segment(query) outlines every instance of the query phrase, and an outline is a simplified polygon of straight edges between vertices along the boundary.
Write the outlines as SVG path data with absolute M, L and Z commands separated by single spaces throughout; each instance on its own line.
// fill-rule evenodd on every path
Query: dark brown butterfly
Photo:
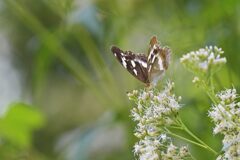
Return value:
M 116 46 L 112 46 L 111 50 L 114 55 L 122 65 L 125 68 L 135 77 L 139 80 L 144 83 L 148 86 L 150 86 L 150 84 L 155 85 L 157 84 L 158 80 L 160 80 L 167 69 L 169 65 L 170 60 L 171 50 L 167 47 L 162 47 L 158 42 L 156 36 L 152 37 L 150 41 L 150 45 L 147 56 L 144 54 L 135 54 L 131 51 L 123 51 L 117 47 Z

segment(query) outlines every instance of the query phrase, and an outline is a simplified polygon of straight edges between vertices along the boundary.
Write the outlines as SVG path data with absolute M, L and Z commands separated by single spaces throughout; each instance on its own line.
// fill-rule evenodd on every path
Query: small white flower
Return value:
M 224 138 L 222 142 L 224 147 L 222 149 L 225 153 L 219 156 L 218 156 L 217 160 L 221 160 L 230 159 L 237 160 L 240 156 L 240 123 L 239 119 L 240 115 L 240 109 L 239 102 L 236 102 L 236 99 L 238 96 L 236 92 L 236 89 L 232 88 L 234 89 L 227 89 L 216 94 L 216 96 L 219 100 L 219 104 L 215 105 L 214 104 L 209 112 L 209 115 L 215 124 L 215 126 L 213 130 L 214 134 L 220 133 L 224 135 Z
M 217 48 L 216 46 L 213 47 L 211 46 L 203 48 L 202 48 L 197 51 L 191 51 L 191 52 L 184 55 L 182 57 L 180 60 L 181 63 L 188 69 L 198 75 L 202 75 L 208 72 L 209 73 L 213 74 L 214 73 L 218 70 L 221 65 L 226 63 L 226 59 L 225 57 L 221 57 L 221 54 L 223 54 L 223 52 L 221 48 Z
M 157 139 L 157 137 L 145 137 L 145 138 L 141 140 L 137 143 L 136 143 L 134 147 L 134 151 L 135 155 L 139 155 L 139 159 L 144 160 L 159 160 L 159 156 L 157 151 L 161 144 L 160 143 Z
M 167 151 L 168 156 L 171 157 L 173 156 L 171 155 L 176 155 L 177 154 L 177 150 L 178 148 L 171 143 L 168 148 Z
M 224 104 L 227 103 L 231 103 L 232 102 L 237 98 L 236 89 L 228 89 L 226 90 L 225 90 L 221 92 L 216 95 L 221 101 L 222 102 L 224 102 Z
M 195 76 L 193 80 L 191 81 L 194 83 L 198 83 L 200 81 L 199 77 Z
M 180 157 L 185 157 L 189 156 L 189 151 L 187 147 L 185 146 L 184 146 L 180 148 L 180 153 L 179 151 Z

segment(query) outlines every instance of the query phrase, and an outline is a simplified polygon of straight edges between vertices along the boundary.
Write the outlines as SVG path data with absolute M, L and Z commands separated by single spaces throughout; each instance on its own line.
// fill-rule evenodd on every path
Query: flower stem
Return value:
M 207 147 L 201 144 L 186 138 L 172 132 L 166 128 L 165 129 L 169 135 L 171 135 L 178 138 L 186 141 L 201 147 L 207 149 Z
M 211 100 L 215 105 L 217 104 L 217 100 L 215 96 L 213 84 L 213 81 L 211 77 L 210 79 L 210 83 L 211 81 L 210 86 L 206 84 L 208 82 L 203 81 L 202 83 L 202 87 L 203 89 Z
M 184 131 L 185 131 L 192 137 L 196 140 L 201 144 L 206 147 L 203 147 L 207 149 L 210 151 L 216 155 L 217 155 L 217 152 L 209 146 L 194 134 L 191 132 L 181 120 L 179 117 L 180 126 L 181 125 L 182 126 Z
M 184 129 L 180 126 L 168 126 L 168 128 L 179 129 L 177 130 L 182 130 Z

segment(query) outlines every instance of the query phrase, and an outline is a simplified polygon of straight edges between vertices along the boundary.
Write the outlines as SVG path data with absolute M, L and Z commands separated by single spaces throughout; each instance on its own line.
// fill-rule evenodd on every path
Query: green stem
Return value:
M 171 135 L 178 138 L 186 141 L 201 147 L 205 149 L 207 149 L 207 147 L 201 144 L 186 138 L 171 132 L 171 131 L 166 128 L 165 129 L 169 135 Z
M 182 130 L 184 129 L 180 126 L 168 126 L 168 128 L 179 129 L 177 130 Z
M 214 87 L 213 76 L 212 74 L 210 77 L 210 85 L 211 93 L 215 95 Z
M 213 83 L 212 85 L 213 81 L 211 77 L 210 80 L 210 85 L 209 87 L 206 83 L 208 82 L 204 81 L 202 83 L 202 87 L 205 92 L 206 90 L 206 92 L 208 96 L 215 105 L 217 104 L 217 100 L 215 96 L 213 85 Z
M 217 152 L 209 146 L 194 134 L 191 132 L 181 120 L 180 118 L 179 120 L 180 124 L 183 128 L 184 132 L 185 131 L 192 137 L 207 148 L 207 149 L 216 155 L 217 155 Z

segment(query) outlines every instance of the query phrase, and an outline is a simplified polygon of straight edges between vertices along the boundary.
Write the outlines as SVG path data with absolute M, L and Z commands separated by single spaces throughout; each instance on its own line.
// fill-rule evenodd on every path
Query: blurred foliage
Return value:
M 134 129 L 129 114 L 129 104 L 125 94 L 132 89 L 143 86 L 121 67 L 110 53 L 110 46 L 114 44 L 125 50 L 132 50 L 136 52 L 146 52 L 150 37 L 155 34 L 162 43 L 170 46 L 173 51 L 173 58 L 166 77 L 175 81 L 177 94 L 182 96 L 185 107 L 180 114 L 192 130 L 216 149 L 220 149 L 220 139 L 212 135 L 212 124 L 206 116 L 206 112 L 210 105 L 206 96 L 191 84 L 192 77 L 180 65 L 178 59 L 184 53 L 209 45 L 216 45 L 223 48 L 228 61 L 227 66 L 223 68 L 215 78 L 217 88 L 234 86 L 239 89 L 239 78 L 240 73 L 238 65 L 240 58 L 240 47 L 239 42 L 240 38 L 240 0 L 201 0 L 177 0 L 173 1 L 163 0 L 112 0 L 42 0 L 38 1 L 24 0 L 5 0 L 0 3 L 0 22 L 1 28 L 10 43 L 15 65 L 23 75 L 25 94 L 30 94 L 34 105 L 40 106 L 47 120 L 47 125 L 35 135 L 32 148 L 33 152 L 41 152 L 42 158 L 59 159 L 66 159 L 67 154 L 63 155 L 56 149 L 62 136 L 66 134 L 70 137 L 75 130 L 80 135 L 88 134 L 96 138 L 90 137 L 85 144 L 95 144 L 98 128 L 112 128 L 111 126 L 122 126 L 125 136 L 126 143 L 115 145 L 121 147 L 114 149 L 110 152 L 101 151 L 105 147 L 100 147 L 98 151 L 93 152 L 90 146 L 82 144 L 88 136 L 72 137 L 74 144 L 79 143 L 80 149 L 84 149 L 86 154 L 83 158 L 80 154 L 74 159 L 92 159 L 91 155 L 97 155 L 94 159 L 133 159 L 132 147 L 135 142 L 135 138 L 132 134 Z M 194 156 L 200 159 L 212 159 L 211 154 L 204 151 L 195 146 L 190 146 Z M 108 124 L 103 123 L 95 124 L 109 109 L 113 117 L 108 120 Z M 11 138 L 16 143 L 28 143 L 27 140 L 22 140 Z M 26 136 L 32 133 L 19 126 L 26 134 L 17 136 Z M 63 153 L 73 154 L 73 150 L 67 150 Z M 118 134 L 110 138 L 117 139 Z M 29 153 L 31 158 L 35 154 Z
M 19 154 L 16 154 L 18 150 L 22 150 L 30 148 L 32 144 L 32 139 L 33 131 L 43 126 L 44 120 L 43 115 L 35 108 L 26 104 L 22 103 L 15 103 L 11 105 L 10 105 L 8 110 L 3 117 L 0 118 L 0 129 L 1 145 L 2 152 L 0 152 L 0 158 L 3 159 L 8 159 L 13 158 L 11 159 L 19 158 Z M 16 152 L 15 154 L 11 155 L 8 154 L 12 152 L 12 153 Z

